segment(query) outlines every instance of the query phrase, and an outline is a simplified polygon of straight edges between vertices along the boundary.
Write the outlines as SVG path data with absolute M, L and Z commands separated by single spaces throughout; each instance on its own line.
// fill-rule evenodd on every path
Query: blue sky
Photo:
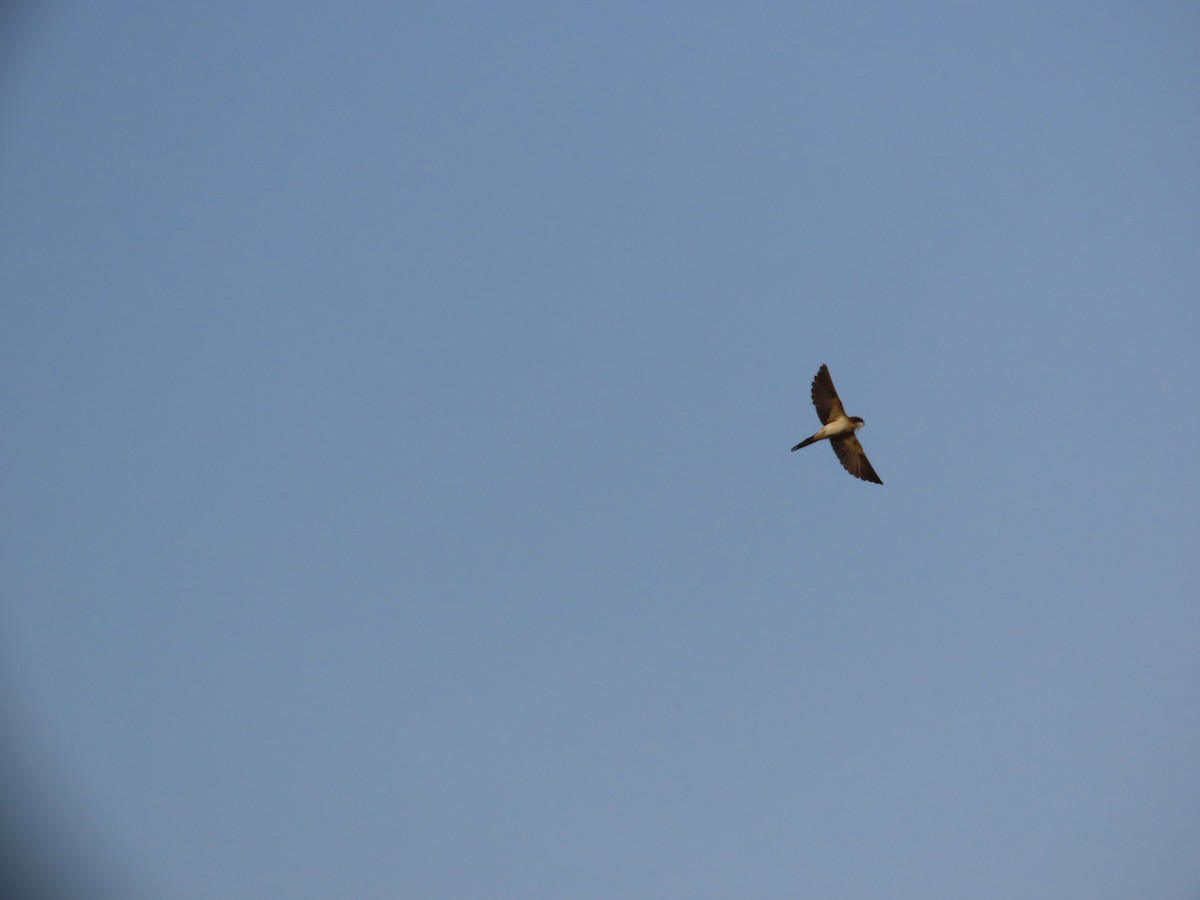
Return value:
M 0 532 L 7 785 L 45 832 L 40 865 L 91 872 L 150 897 L 1183 898 L 1200 891 L 1200 483 L 1197 478 L 1200 305 L 1200 10 L 1188 3 L 348 3 L 213 2 L 186 7 L 129 2 L 45 5 L 5 19 L 0 91 L 0 413 Z M 826 362 L 885 486 L 852 480 L 824 445 L 787 452 L 818 426 L 807 385 Z

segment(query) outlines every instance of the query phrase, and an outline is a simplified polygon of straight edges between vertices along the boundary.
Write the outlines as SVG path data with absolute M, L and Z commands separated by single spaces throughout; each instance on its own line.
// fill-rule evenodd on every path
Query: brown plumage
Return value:
M 821 440 L 828 439 L 844 469 L 858 479 L 880 484 L 884 483 L 873 468 L 854 432 L 865 424 L 863 419 L 846 415 L 826 365 L 822 364 L 812 383 L 811 398 L 823 427 L 811 436 L 793 447 L 793 451 Z

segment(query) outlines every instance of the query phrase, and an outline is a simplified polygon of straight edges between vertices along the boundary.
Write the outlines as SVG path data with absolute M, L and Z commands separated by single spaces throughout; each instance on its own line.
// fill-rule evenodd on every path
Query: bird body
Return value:
M 847 416 L 833 384 L 827 366 L 822 364 L 812 383 L 811 398 L 819 417 L 823 424 L 821 429 L 792 448 L 793 452 L 822 440 L 829 440 L 844 469 L 859 479 L 879 484 L 883 483 L 873 468 L 855 434 L 865 423 L 863 418 Z

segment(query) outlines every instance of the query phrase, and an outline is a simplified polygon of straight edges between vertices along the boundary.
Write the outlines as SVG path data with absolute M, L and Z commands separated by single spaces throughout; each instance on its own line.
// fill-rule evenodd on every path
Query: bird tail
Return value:
M 800 449 L 809 445 L 816 442 L 818 439 L 815 435 L 809 437 L 792 448 L 790 449 L 793 451 Z

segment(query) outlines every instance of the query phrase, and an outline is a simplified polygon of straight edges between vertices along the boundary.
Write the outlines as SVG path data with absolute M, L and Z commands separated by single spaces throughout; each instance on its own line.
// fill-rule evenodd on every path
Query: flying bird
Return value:
M 827 366 L 822 364 L 812 383 L 811 396 L 813 404 L 823 425 L 817 432 L 792 448 L 793 451 L 828 438 L 843 468 L 857 478 L 879 484 L 883 483 L 868 460 L 855 432 L 865 424 L 863 418 L 847 416 L 834 386 Z

